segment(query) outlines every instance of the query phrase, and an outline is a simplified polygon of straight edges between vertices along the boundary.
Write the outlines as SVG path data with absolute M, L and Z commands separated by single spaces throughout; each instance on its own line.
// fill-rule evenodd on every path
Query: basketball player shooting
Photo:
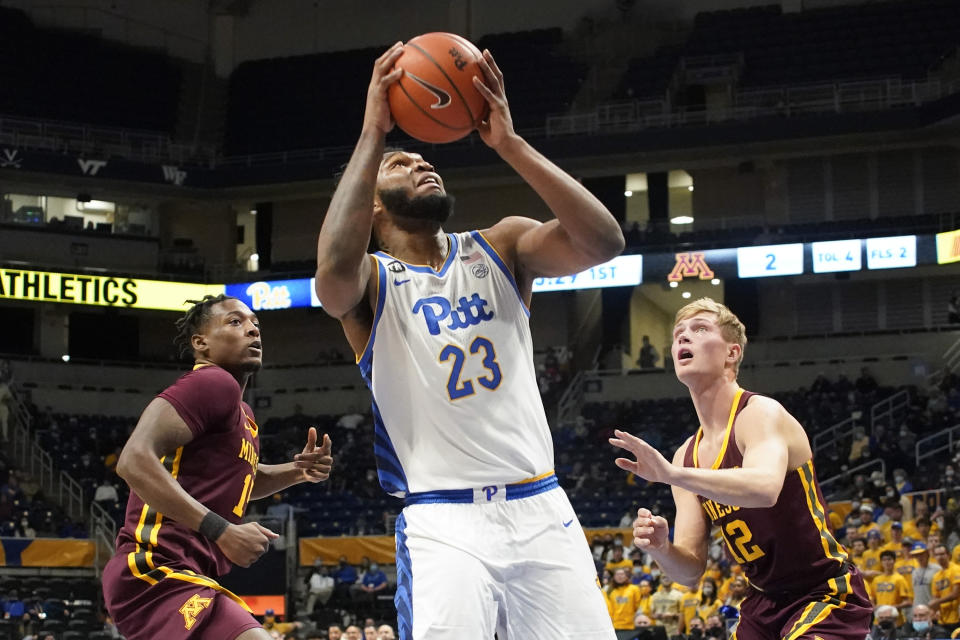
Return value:
M 177 344 L 195 358 L 195 367 L 162 392 L 146 407 L 119 458 L 117 472 L 131 487 L 124 523 L 116 539 L 116 552 L 105 566 L 102 581 L 105 604 L 121 633 L 129 640 L 181 639 L 266 640 L 270 638 L 244 601 L 215 581 L 235 564 L 246 567 L 256 561 L 278 535 L 255 522 L 242 523 L 249 500 L 268 496 L 296 483 L 327 480 L 332 463 L 330 438 L 325 435 L 318 448 L 316 428 L 309 428 L 305 449 L 291 462 L 275 465 L 259 464 L 259 431 L 252 409 L 241 399 L 248 377 L 260 368 L 263 348 L 258 319 L 244 302 L 230 296 L 204 296 L 177 323 Z
M 618 429 L 609 442 L 634 454 L 636 459 L 617 458 L 616 465 L 647 480 L 671 484 L 676 507 L 673 541 L 668 538 L 668 521 L 642 507 L 634 524 L 635 545 L 651 554 L 665 572 L 676 581 L 695 588 L 705 570 L 710 526 L 719 526 L 730 558 L 741 565 L 753 588 L 741 607 L 739 623 L 732 637 L 739 640 L 792 640 L 820 638 L 824 640 L 863 640 L 869 630 L 872 609 L 862 577 L 828 529 L 825 502 L 815 475 L 810 444 L 802 426 L 775 400 L 741 389 L 736 381 L 746 342 L 745 327 L 727 307 L 706 297 L 682 307 L 676 316 L 671 351 L 678 379 L 689 389 L 701 426 L 675 453 L 672 463 L 644 441 Z
M 615 637 L 583 531 L 553 472 L 553 446 L 535 378 L 528 313 L 534 277 L 571 274 L 614 258 L 625 246 L 621 230 L 610 212 L 585 188 L 536 151 L 514 132 L 501 72 L 488 50 L 482 56 L 483 77 L 473 81 L 489 104 L 489 117 L 479 125 L 479 136 L 534 189 L 556 217 L 545 223 L 522 217 L 506 217 L 487 230 L 445 234 L 442 227 L 452 212 L 453 200 L 433 167 L 420 154 L 385 150 L 385 136 L 394 125 L 385 96 L 404 71 L 393 68 L 403 49 L 398 42 L 374 63 L 360 138 L 328 209 L 318 240 L 316 291 L 325 309 L 339 319 L 373 397 L 375 452 L 380 483 L 386 491 L 406 500 L 396 524 L 398 632 L 401 640 L 520 638 L 546 637 L 608 640 Z M 372 233 L 382 250 L 368 256 L 366 252 Z

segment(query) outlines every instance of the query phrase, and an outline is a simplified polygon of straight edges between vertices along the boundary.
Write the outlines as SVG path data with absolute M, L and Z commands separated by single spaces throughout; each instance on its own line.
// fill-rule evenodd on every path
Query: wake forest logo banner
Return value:
M 138 279 L 130 278 L 7 269 L 0 269 L 0 299 L 6 299 L 129 308 L 183 311 L 190 306 L 183 302 L 188 299 L 200 299 L 206 294 L 217 295 L 224 292 L 224 285 L 211 285 Z

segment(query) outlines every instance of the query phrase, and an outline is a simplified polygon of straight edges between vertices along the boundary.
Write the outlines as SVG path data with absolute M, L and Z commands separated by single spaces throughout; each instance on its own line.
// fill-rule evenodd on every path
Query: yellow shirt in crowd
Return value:
M 634 622 L 637 612 L 641 607 L 643 598 L 639 586 L 628 583 L 618 587 L 612 585 L 606 595 L 608 611 L 615 629 L 624 630 L 634 630 Z
M 898 557 L 895 562 L 894 569 L 895 573 L 898 573 L 903 576 L 912 589 L 912 575 L 914 570 L 920 566 L 918 562 L 914 557 L 906 558 Z M 911 592 L 911 599 L 913 598 L 913 594 Z
M 960 566 L 951 563 L 946 567 L 935 573 L 931 587 L 931 593 L 934 598 L 939 598 L 949 593 L 953 589 L 953 585 L 960 584 Z M 952 625 L 960 622 L 960 602 L 954 600 L 940 605 L 940 624 Z
M 871 549 L 867 548 L 862 555 L 862 563 L 860 566 L 861 571 L 876 571 L 880 570 L 880 557 L 881 549 Z
M 893 573 L 889 575 L 881 574 L 875 577 L 870 587 L 873 602 L 878 606 L 883 605 L 890 605 L 899 607 L 904 600 L 908 600 L 912 601 L 912 587 L 908 584 L 903 576 L 897 573 Z
M 699 592 L 691 591 L 683 594 L 680 602 L 682 621 L 681 630 L 687 630 L 690 620 L 697 615 L 697 608 L 700 602 L 700 596 Z

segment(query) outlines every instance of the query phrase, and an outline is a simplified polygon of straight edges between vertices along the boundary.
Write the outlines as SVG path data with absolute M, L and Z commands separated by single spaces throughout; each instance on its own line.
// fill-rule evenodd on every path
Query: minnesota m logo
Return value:
M 676 259 L 676 263 L 673 269 L 667 278 L 670 281 L 678 282 L 687 277 L 699 276 L 699 279 L 705 280 L 714 278 L 714 273 L 707 264 L 704 258 L 704 253 L 700 252 L 675 253 Z
M 198 615 L 212 603 L 212 598 L 204 598 L 199 596 L 199 594 L 193 594 L 178 611 L 183 615 L 185 628 L 189 630 L 193 627 L 196 622 Z

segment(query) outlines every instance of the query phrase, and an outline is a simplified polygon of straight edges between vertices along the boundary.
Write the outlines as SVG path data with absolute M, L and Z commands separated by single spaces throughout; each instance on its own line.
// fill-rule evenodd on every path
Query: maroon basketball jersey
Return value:
M 811 460 L 788 472 L 776 504 L 767 508 L 750 508 L 724 505 L 698 495 L 708 521 L 720 528 L 730 558 L 740 564 L 751 584 L 765 591 L 803 591 L 837 576 L 847 558 L 846 552 L 829 531 L 824 499 Z M 743 456 L 735 441 L 735 420 L 754 393 L 739 390 L 735 398 L 725 437 L 713 469 L 731 469 L 742 466 Z M 703 433 L 702 427 L 684 453 L 684 467 L 699 467 L 698 448 Z
M 240 524 L 251 495 L 259 459 L 258 429 L 251 409 L 242 399 L 242 390 L 236 379 L 219 366 L 207 365 L 198 367 L 182 376 L 172 385 L 158 395 L 171 404 L 193 433 L 194 439 L 160 461 L 189 495 L 232 523 Z M 131 491 L 126 511 L 125 522 L 118 535 L 116 546 L 118 553 L 127 553 L 130 571 L 149 582 L 170 571 L 173 564 L 177 570 L 187 569 L 213 578 L 230 571 L 231 563 L 214 543 L 187 527 L 165 517 Z

